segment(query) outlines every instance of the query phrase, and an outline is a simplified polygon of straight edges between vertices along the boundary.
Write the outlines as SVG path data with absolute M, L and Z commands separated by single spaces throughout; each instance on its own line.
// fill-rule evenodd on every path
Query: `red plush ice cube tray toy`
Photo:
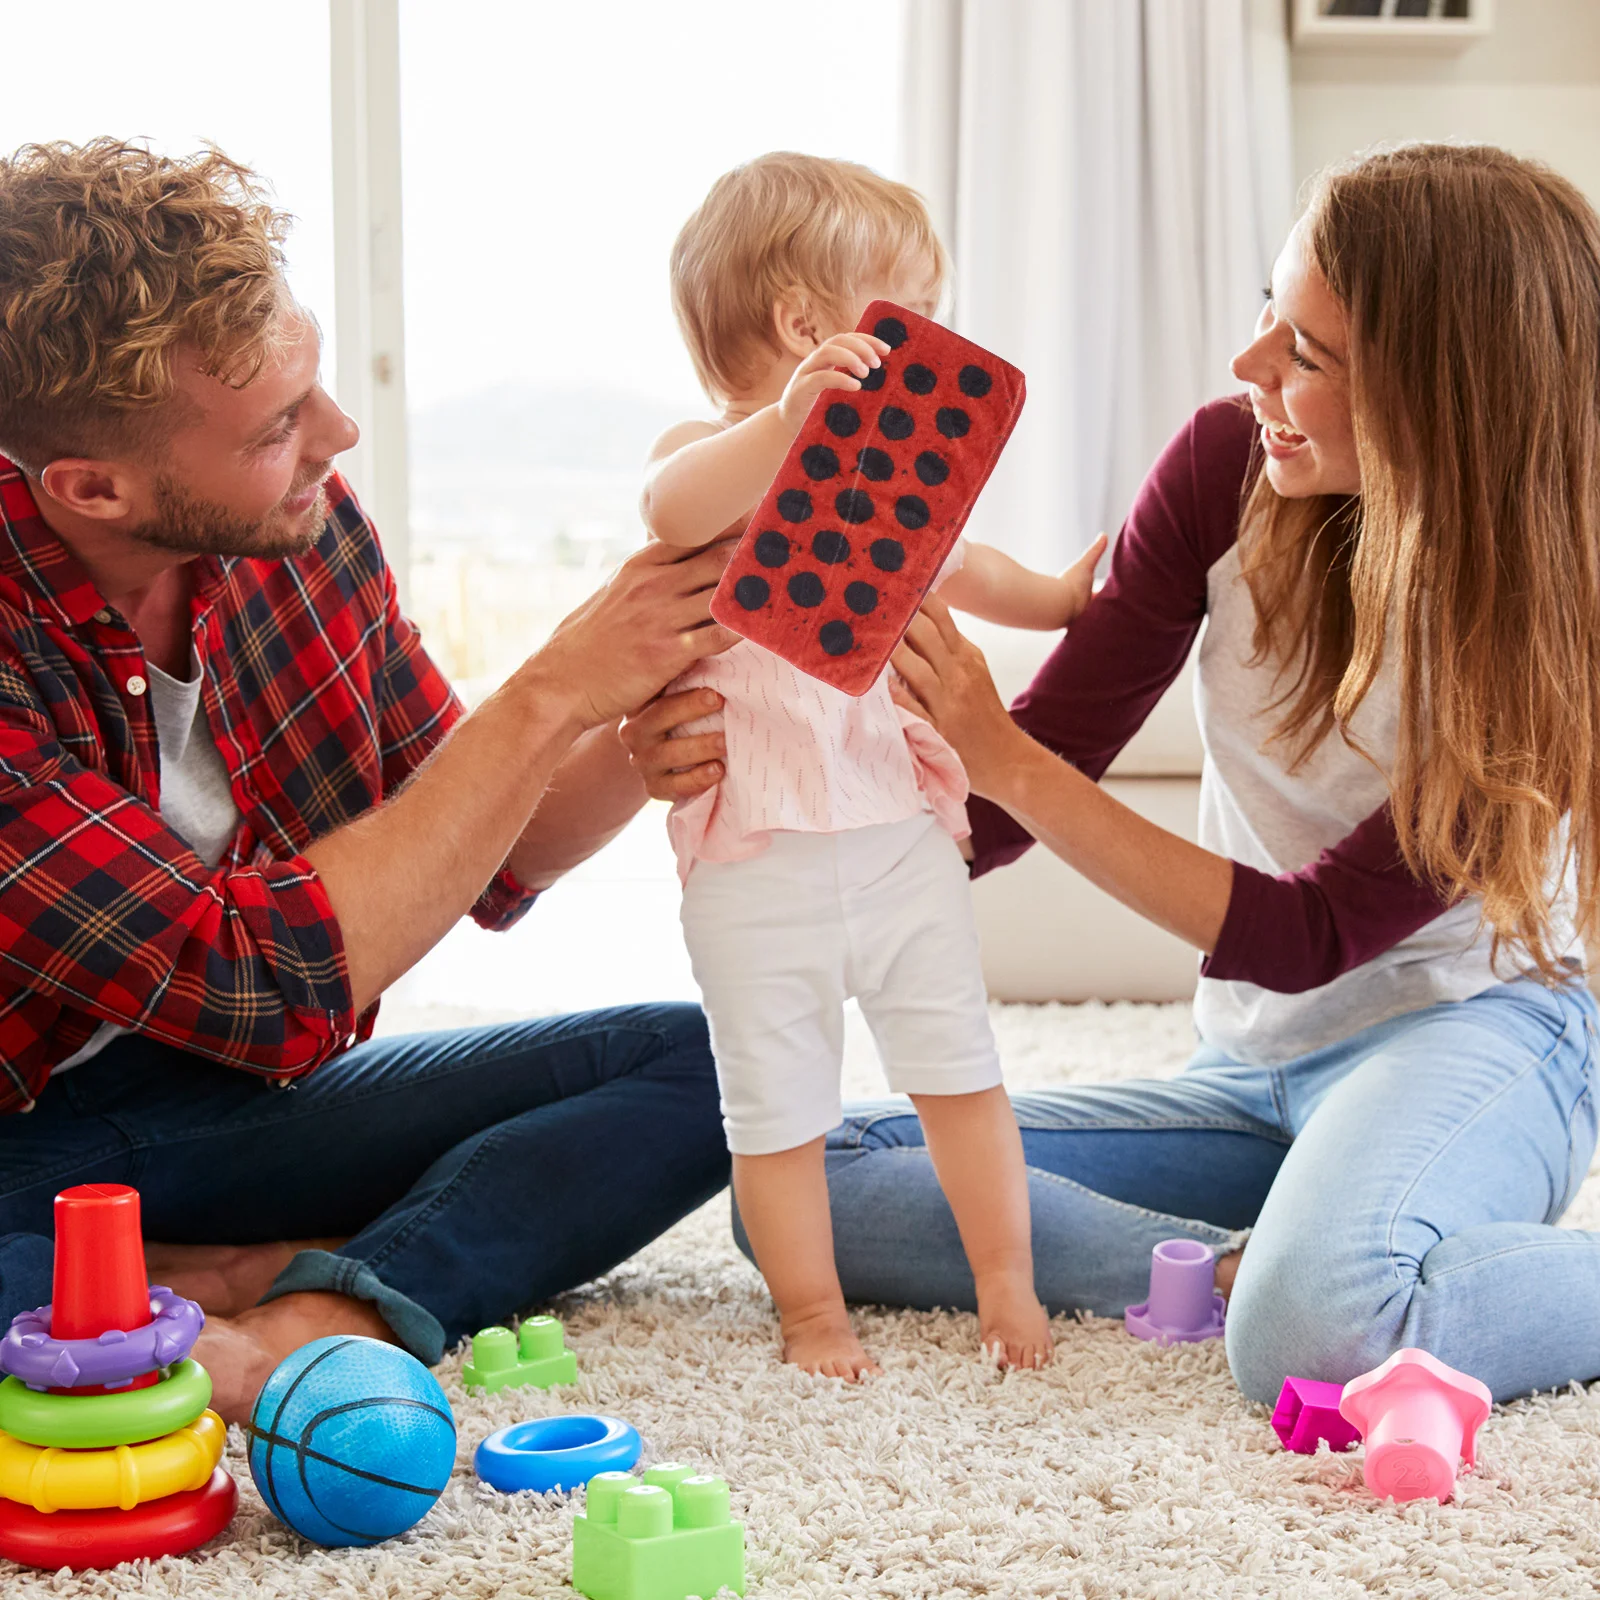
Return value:
M 944 563 L 1015 424 L 1026 394 L 1021 371 L 947 329 L 888 301 L 874 301 L 857 325 L 892 347 L 858 390 L 830 389 L 820 394 L 725 571 L 710 607 L 716 620 L 821 680 L 859 697 L 876 681 Z

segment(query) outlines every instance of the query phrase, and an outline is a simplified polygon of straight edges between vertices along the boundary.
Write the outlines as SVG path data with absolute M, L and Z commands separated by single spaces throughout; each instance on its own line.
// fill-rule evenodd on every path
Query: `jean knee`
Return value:
M 1377 1366 L 1400 1346 L 1409 1295 L 1396 1277 L 1393 1263 L 1384 1258 L 1341 1260 L 1320 1240 L 1299 1249 L 1274 1250 L 1266 1241 L 1252 1240 L 1244 1254 L 1228 1307 L 1225 1338 L 1230 1370 L 1241 1391 L 1252 1400 L 1273 1405 L 1288 1376 L 1342 1384 Z

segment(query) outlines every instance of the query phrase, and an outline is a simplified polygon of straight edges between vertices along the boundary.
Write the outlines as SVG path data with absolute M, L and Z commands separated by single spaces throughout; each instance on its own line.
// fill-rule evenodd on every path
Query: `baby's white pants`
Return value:
M 967 870 L 954 841 L 927 813 L 902 821 L 830 833 L 778 832 L 758 857 L 731 863 L 696 861 L 685 885 L 682 913 L 686 941 L 709 1021 L 729 1150 L 740 1155 L 769 1154 L 807 1143 L 840 1123 L 845 1000 L 856 997 L 873 1035 L 892 1091 L 916 1094 L 963 1094 L 998 1086 L 1002 1077 L 988 1016 Z

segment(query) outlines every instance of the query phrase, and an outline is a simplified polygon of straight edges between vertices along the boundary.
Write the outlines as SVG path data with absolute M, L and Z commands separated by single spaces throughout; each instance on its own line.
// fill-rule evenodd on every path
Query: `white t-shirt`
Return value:
M 208 868 L 217 866 L 241 823 L 240 814 L 232 796 L 229 774 L 210 732 L 202 705 L 203 682 L 197 656 L 191 655 L 191 678 L 180 682 L 152 664 L 148 665 L 152 715 L 155 723 L 160 759 L 160 813 L 167 826 L 184 839 Z M 53 1070 L 57 1074 L 83 1063 L 130 1029 L 106 1021 L 79 1050 Z

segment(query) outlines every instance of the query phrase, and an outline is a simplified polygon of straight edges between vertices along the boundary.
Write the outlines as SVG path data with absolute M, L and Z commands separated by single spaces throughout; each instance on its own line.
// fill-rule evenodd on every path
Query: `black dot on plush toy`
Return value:
M 754 546 L 754 552 L 757 560 L 763 567 L 774 568 L 783 566 L 791 556 L 790 540 L 778 530 L 765 530 L 757 536 Z
M 992 379 L 985 369 L 970 364 L 963 367 L 958 376 L 958 386 L 963 394 L 973 398 L 982 398 L 988 394 L 992 386 Z
M 848 437 L 857 432 L 861 424 L 860 415 L 854 407 L 842 402 L 834 402 L 828 406 L 824 415 L 825 424 L 834 435 L 841 438 Z
M 875 566 L 882 571 L 893 573 L 901 569 L 905 559 L 904 546 L 897 540 L 884 538 L 874 541 L 869 548 L 869 555 Z
M 745 610 L 754 611 L 766 604 L 770 596 L 770 587 L 766 580 L 756 575 L 745 575 L 738 579 L 734 588 L 735 599 Z
M 819 641 L 825 653 L 833 657 L 841 656 L 849 652 L 854 646 L 854 636 L 849 624 L 840 620 L 831 620 L 823 625 L 819 631 Z
M 803 607 L 814 607 L 820 604 L 825 596 L 825 588 L 820 577 L 812 572 L 801 572 L 796 574 L 788 581 L 787 592 L 794 603 Z
M 957 407 L 944 407 L 937 411 L 935 421 L 938 432 L 946 438 L 955 439 L 963 437 L 968 433 L 970 426 L 970 418 L 966 411 Z
M 921 482 L 929 486 L 938 486 L 946 480 L 949 474 L 948 464 L 943 457 L 933 451 L 924 451 L 917 456 L 915 463 L 915 472 Z
M 916 530 L 926 526 L 930 516 L 928 505 L 921 497 L 914 495 L 903 495 L 896 500 L 895 515 L 898 522 L 907 529 Z
M 870 369 L 867 375 L 859 380 L 862 390 L 874 392 L 882 388 L 887 375 L 887 368 L 881 365 L 875 368 Z
M 924 364 L 914 363 L 906 367 L 902 375 L 903 381 L 907 389 L 916 395 L 924 396 L 932 392 L 937 382 L 936 373 Z
M 835 508 L 841 519 L 850 524 L 861 524 L 871 519 L 874 509 L 872 500 L 864 491 L 852 489 L 840 491 L 835 500 Z
M 904 343 L 909 336 L 906 326 L 900 319 L 893 317 L 886 317 L 879 320 L 873 328 L 874 335 L 894 349 Z
M 856 460 L 857 470 L 868 480 L 878 482 L 886 481 L 893 476 L 894 468 L 893 460 L 885 451 L 872 447 L 866 447 L 859 451 Z
M 872 584 L 862 581 L 856 581 L 847 585 L 844 594 L 845 603 L 852 612 L 858 615 L 866 615 L 871 613 L 878 603 L 879 595 L 877 588 Z
M 828 565 L 836 565 L 848 561 L 851 551 L 850 542 L 846 536 L 836 530 L 822 530 L 814 536 L 811 547 L 812 553 L 817 560 Z
M 881 432 L 888 438 L 896 441 L 903 440 L 910 436 L 914 428 L 914 420 L 909 413 L 899 407 L 887 406 L 879 413 L 878 426 Z
M 802 451 L 801 464 L 808 477 L 814 481 L 821 481 L 837 475 L 840 468 L 839 458 L 833 450 L 823 445 L 813 445 Z
M 803 490 L 791 488 L 780 492 L 777 499 L 777 508 L 781 516 L 787 521 L 797 523 L 808 520 L 812 513 L 812 502 L 808 493 Z

